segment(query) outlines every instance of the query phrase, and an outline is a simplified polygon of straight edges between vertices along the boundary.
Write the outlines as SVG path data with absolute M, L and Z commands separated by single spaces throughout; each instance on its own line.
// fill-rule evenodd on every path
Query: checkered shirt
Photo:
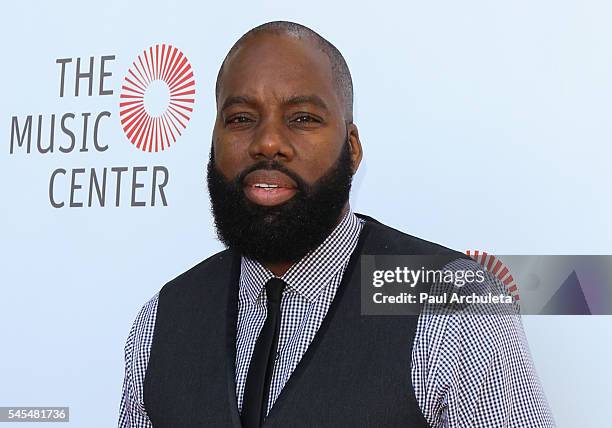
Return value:
M 497 427 L 543 428 L 556 426 L 534 368 L 519 314 L 498 316 L 432 314 L 425 312 L 419 316 L 412 352 L 411 376 L 417 401 L 428 423 L 434 428 Z M 271 408 L 314 337 L 332 302 L 351 255 L 356 246 L 364 222 L 350 210 L 322 244 L 290 268 L 281 278 L 286 283 L 281 302 L 281 328 L 267 411 Z M 152 342 L 158 301 L 157 292 L 140 310 L 129 333 L 125 347 L 125 370 L 119 420 L 119 428 L 152 428 L 143 401 L 144 379 Z M 240 273 L 236 349 L 236 400 L 241 411 L 248 367 L 255 343 L 266 318 L 265 282 L 275 275 L 257 261 L 242 256 Z M 460 260 L 447 265 L 446 269 L 476 269 L 475 262 Z M 494 277 L 488 276 L 490 283 L 496 286 Z

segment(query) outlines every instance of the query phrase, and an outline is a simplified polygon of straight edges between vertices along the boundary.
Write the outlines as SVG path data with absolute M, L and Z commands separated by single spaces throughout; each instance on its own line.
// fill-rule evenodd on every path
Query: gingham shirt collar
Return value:
M 361 221 L 349 208 L 348 212 L 325 240 L 317 247 L 293 265 L 289 269 L 280 279 L 286 282 L 288 290 L 293 290 L 310 302 L 316 301 L 317 297 L 330 280 L 347 262 L 354 246 L 348 244 L 357 238 L 361 229 Z M 258 261 L 242 256 L 241 263 L 240 287 L 244 289 L 251 303 L 255 303 L 262 293 L 266 282 L 275 275 Z

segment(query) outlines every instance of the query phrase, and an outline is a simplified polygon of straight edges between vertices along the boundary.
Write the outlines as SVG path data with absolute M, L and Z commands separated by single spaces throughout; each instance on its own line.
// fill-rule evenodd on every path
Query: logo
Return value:
M 37 191 L 47 195 L 49 204 L 54 208 L 143 207 L 168 206 L 171 178 L 171 170 L 158 161 L 150 164 L 110 165 L 108 155 L 118 141 L 127 138 L 137 148 L 145 152 L 156 152 L 168 149 L 181 137 L 192 115 L 196 92 L 193 69 L 184 53 L 170 44 L 156 44 L 144 50 L 134 60 L 121 81 L 120 95 L 117 101 L 117 90 L 113 88 L 113 64 L 118 55 L 60 57 L 55 60 L 57 76 L 56 109 L 45 105 L 43 114 L 13 114 L 10 119 L 9 153 L 19 163 L 36 156 L 44 156 L 45 160 L 53 162 L 47 183 L 47 191 Z M 106 131 L 110 125 L 120 132 L 114 142 Z M 115 121 L 111 108 L 119 104 L 119 123 Z M 87 163 L 81 165 L 68 160 L 70 156 Z M 38 103 L 42 96 L 32 97 Z M 33 109 L 40 111 L 42 107 L 35 105 Z M 117 123 L 125 135 L 117 128 Z
M 195 82 L 192 68 L 186 56 L 173 45 L 157 44 L 143 51 L 135 60 L 125 76 L 120 95 L 120 121 L 124 132 L 129 141 L 142 151 L 149 152 L 163 151 L 176 142 L 190 119 L 195 101 Z
M 499 259 L 492 255 L 488 254 L 484 251 L 480 252 L 479 250 L 467 250 L 466 255 L 472 258 L 502 283 L 505 287 L 508 294 L 512 296 L 513 299 L 518 305 L 520 298 L 518 287 L 508 267 Z

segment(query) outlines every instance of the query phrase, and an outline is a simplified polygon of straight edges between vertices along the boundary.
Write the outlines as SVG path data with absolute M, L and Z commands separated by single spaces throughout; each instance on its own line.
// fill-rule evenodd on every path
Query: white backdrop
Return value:
M 321 33 L 343 52 L 352 71 L 356 94 L 355 117 L 366 153 L 352 193 L 352 207 L 401 230 L 461 250 L 477 248 L 500 254 L 612 254 L 612 177 L 610 170 L 612 123 L 612 7 L 607 1 L 517 1 L 349 2 L 234 1 L 208 5 L 201 2 L 128 2 L 108 0 L 102 3 L 14 1 L 3 5 L 0 29 L 2 49 L 0 123 L 0 292 L 0 406 L 71 406 L 71 426 L 96 428 L 116 425 L 123 373 L 123 345 L 138 308 L 167 281 L 221 248 L 214 235 L 204 181 L 214 114 L 214 79 L 223 57 L 235 40 L 251 27 L 275 19 L 297 20 Z M 597 427 L 607 425 L 608 397 L 612 391 L 610 370 L 612 317 L 531 317 L 524 319 L 535 362 L 559 427 Z M 172 43 L 184 52 L 194 69 L 197 93 L 194 111 L 182 137 L 167 151 L 145 154 L 127 141 L 119 122 L 119 97 L 123 76 L 142 50 L 158 43 Z M 52 208 L 48 196 L 50 175 L 56 169 L 129 167 L 157 165 L 168 168 L 167 206 L 143 207 L 115 206 L 112 192 L 105 207 Z M 43 115 L 43 139 L 48 137 L 50 116 L 56 114 L 57 144 L 68 145 L 58 126 L 62 114 L 109 111 L 112 117 L 101 120 L 98 141 L 110 147 L 105 151 L 88 151 L 59 152 L 40 154 L 36 148 L 36 117 Z M 94 56 L 96 73 L 102 55 L 114 55 L 104 87 L 114 94 L 99 97 L 97 79 L 91 95 L 74 96 L 74 61 Z M 16 115 L 22 128 L 27 115 L 33 115 L 32 152 L 10 147 L 12 117 Z M 60 69 L 57 58 L 73 58 L 66 75 L 67 94 L 59 98 Z M 55 194 L 66 197 L 70 175 L 56 182 Z

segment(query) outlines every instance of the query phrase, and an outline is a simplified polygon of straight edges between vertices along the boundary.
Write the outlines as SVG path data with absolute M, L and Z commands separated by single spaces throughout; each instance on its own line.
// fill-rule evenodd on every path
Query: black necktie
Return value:
M 249 366 L 245 387 L 241 417 L 243 428 L 260 428 L 266 415 L 271 380 L 274 367 L 280 329 L 281 315 L 280 306 L 282 293 L 286 283 L 278 278 L 272 278 L 265 284 L 267 300 L 267 317 L 255 345 Z

